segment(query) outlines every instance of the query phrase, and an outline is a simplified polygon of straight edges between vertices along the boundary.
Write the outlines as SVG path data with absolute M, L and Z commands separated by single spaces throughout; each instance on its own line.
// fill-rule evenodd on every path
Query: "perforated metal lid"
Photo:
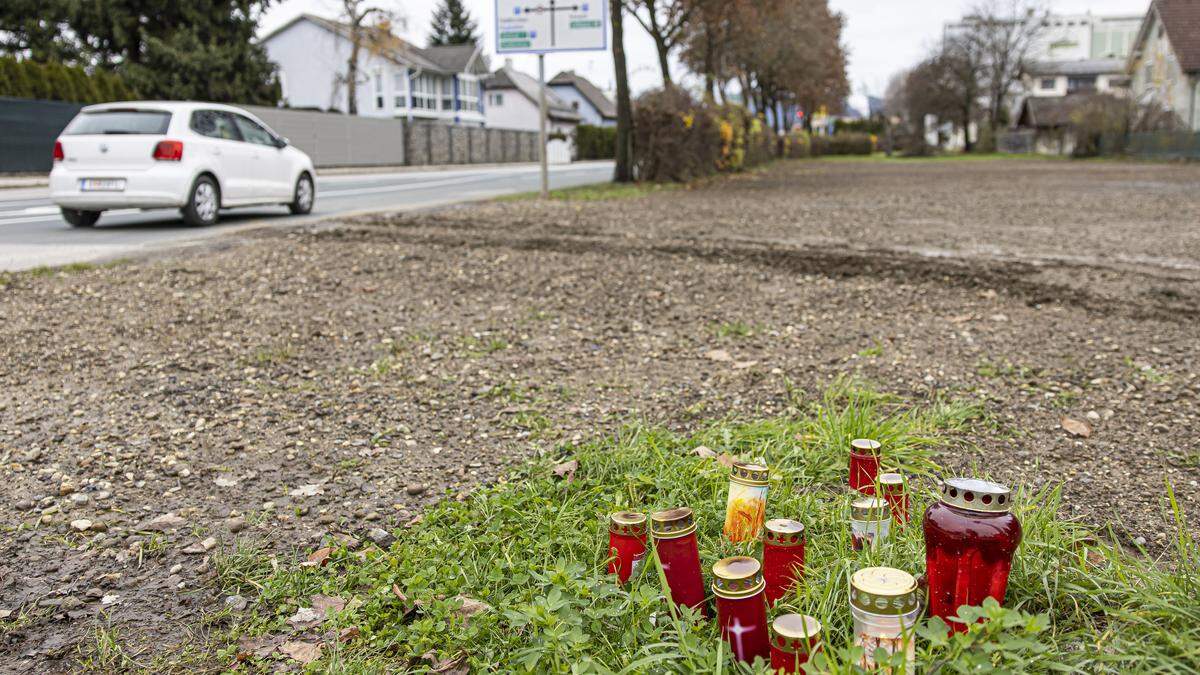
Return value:
M 1011 489 L 1005 485 L 977 479 L 965 478 L 948 478 L 942 484 L 941 501 L 948 505 L 972 511 L 995 513 L 1002 513 L 1010 511 L 1012 504 L 1012 496 Z
M 871 567 L 862 569 L 854 573 L 851 578 L 851 603 L 860 610 L 874 614 L 891 615 L 906 614 L 921 605 L 916 580 L 911 574 L 898 569 L 886 567 Z
M 860 439 L 851 440 L 851 444 L 852 451 L 861 454 L 869 454 L 876 455 L 880 454 L 881 445 L 878 441 L 870 439 Z
M 641 513 L 630 511 L 619 511 L 609 514 L 609 527 L 610 531 L 620 535 L 635 536 L 641 536 L 646 534 L 647 530 L 647 517 Z
M 651 532 L 655 538 L 664 539 L 681 537 L 694 532 L 696 527 L 693 511 L 688 506 L 650 513 Z
M 804 543 L 804 525 L 798 521 L 790 519 L 773 519 L 765 522 L 764 533 L 764 540 L 766 544 L 777 546 L 798 546 Z
M 713 592 L 722 597 L 731 598 L 749 597 L 764 589 L 764 583 L 761 564 L 755 559 L 747 556 L 735 556 L 722 559 L 713 566 Z
M 884 520 L 890 517 L 890 507 L 886 501 L 882 499 L 874 497 L 866 497 L 854 501 L 851 505 L 851 519 L 858 521 L 879 521 Z
M 781 615 L 772 622 L 772 642 L 780 649 L 789 653 L 808 653 L 810 644 L 815 648 L 819 644 L 822 625 L 816 618 L 800 614 L 791 613 Z
M 756 464 L 740 462 L 735 462 L 731 468 L 731 480 L 748 485 L 768 485 L 769 470 L 767 466 Z

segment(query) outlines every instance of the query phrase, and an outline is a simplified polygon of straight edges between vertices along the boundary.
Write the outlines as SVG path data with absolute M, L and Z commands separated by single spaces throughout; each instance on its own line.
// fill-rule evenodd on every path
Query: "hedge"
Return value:
M 89 75 L 81 66 L 68 66 L 58 62 L 40 63 L 29 60 L 18 60 L 10 56 L 2 56 L 0 60 L 0 96 L 20 98 L 76 102 L 85 104 L 134 99 L 136 95 L 117 74 L 98 69 Z
M 576 127 L 575 136 L 575 145 L 578 160 L 588 160 L 611 159 L 615 158 L 616 144 L 616 128 L 582 124 Z

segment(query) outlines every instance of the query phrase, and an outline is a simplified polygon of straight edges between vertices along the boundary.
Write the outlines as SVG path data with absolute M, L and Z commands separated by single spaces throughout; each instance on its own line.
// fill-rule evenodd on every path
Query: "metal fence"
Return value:
M 402 119 L 384 119 L 256 106 L 242 106 L 300 149 L 308 153 L 317 167 L 336 167 L 526 162 L 537 161 L 537 132 L 522 130 L 488 129 L 419 122 L 410 123 Z M 45 172 L 51 169 L 54 140 L 82 106 L 76 103 L 31 100 L 0 97 L 0 172 Z
M 1140 132 L 1123 135 L 1106 135 L 1101 138 L 1100 155 L 1121 155 L 1144 159 L 1173 159 L 1200 160 L 1200 133 L 1184 131 L 1178 132 L 1158 131 L 1160 132 Z
M 1035 152 L 1036 146 L 1035 131 L 1030 129 L 1004 131 L 996 135 L 996 150 L 1002 153 L 1017 154 L 1027 154 Z

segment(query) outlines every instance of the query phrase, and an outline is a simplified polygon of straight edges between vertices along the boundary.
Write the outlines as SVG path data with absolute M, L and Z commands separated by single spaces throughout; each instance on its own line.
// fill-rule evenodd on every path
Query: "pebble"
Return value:
M 411 496 L 418 496 L 426 492 L 427 488 L 425 485 L 417 484 L 409 484 L 406 488 L 406 493 Z
M 231 611 L 239 612 L 245 609 L 249 603 L 242 595 L 233 595 L 225 598 L 224 602 L 224 606 Z
M 82 505 L 88 503 L 89 499 L 88 495 L 81 493 L 75 493 L 70 496 L 70 501 L 78 505 Z
M 1146 538 L 1143 536 L 1139 536 L 1134 539 L 1134 543 L 1138 546 L 1145 546 L 1147 542 Z
M 93 522 L 88 519 L 77 519 L 70 523 L 71 528 L 77 531 L 82 532 L 88 531 L 93 526 Z
M 33 509 L 37 505 L 32 500 L 28 499 L 22 499 L 17 501 L 15 507 L 19 511 L 28 511 Z
M 373 528 L 368 532 L 368 536 L 378 547 L 385 549 L 389 548 L 395 541 L 395 537 L 389 532 L 381 528 Z
M 246 522 L 244 518 L 237 517 L 239 518 L 232 518 L 227 521 L 227 528 L 232 533 L 237 533 L 244 530 L 246 526 Z

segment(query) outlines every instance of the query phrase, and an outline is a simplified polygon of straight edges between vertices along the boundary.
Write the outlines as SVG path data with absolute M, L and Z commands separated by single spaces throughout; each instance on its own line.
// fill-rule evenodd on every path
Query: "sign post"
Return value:
M 539 106 L 540 114 L 539 128 L 541 176 L 541 196 L 546 199 L 549 189 L 547 153 L 548 133 L 548 108 L 545 77 L 545 55 L 552 52 L 569 51 L 606 50 L 608 33 L 607 0 L 495 0 L 496 49 L 498 54 L 526 53 L 538 55 Z

